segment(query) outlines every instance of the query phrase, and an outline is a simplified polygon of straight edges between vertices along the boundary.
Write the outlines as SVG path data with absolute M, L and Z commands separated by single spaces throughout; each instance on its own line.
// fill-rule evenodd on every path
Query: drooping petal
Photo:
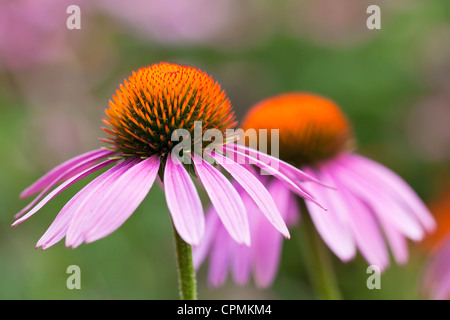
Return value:
M 72 167 L 63 166 L 67 169 L 65 171 L 57 170 L 51 174 L 46 175 L 32 186 L 23 192 L 28 195 L 33 194 L 26 191 L 30 189 L 35 191 L 37 187 L 42 189 L 41 193 L 36 197 L 24 208 L 13 217 L 17 219 L 25 213 L 30 209 L 49 191 L 56 185 L 60 182 L 70 178 L 83 171 L 89 168 L 101 159 L 109 155 L 114 154 L 110 151 L 99 149 L 103 152 L 97 152 L 89 157 L 83 157 L 83 159 L 79 159 L 76 161 L 72 161 L 73 165 Z M 55 177 L 52 181 L 48 179 L 55 174 L 57 171 L 62 171 L 60 175 Z M 45 182 L 49 183 L 46 185 L 41 185 Z
M 378 223 L 374 216 L 373 212 L 363 203 L 356 198 L 342 185 L 340 181 L 333 176 L 332 170 L 328 170 L 328 166 L 323 166 L 321 178 L 327 183 L 331 183 L 337 187 L 337 192 L 330 192 L 330 196 L 329 200 L 334 203 L 334 207 L 338 207 L 342 208 L 342 212 L 347 214 L 346 222 L 352 233 L 357 246 L 366 260 L 371 265 L 377 265 L 381 270 L 385 270 L 389 263 L 389 255 L 382 235 L 379 229 Z
M 170 154 L 167 158 L 164 174 L 164 182 L 165 194 L 168 207 L 171 214 L 174 225 L 181 238 L 186 242 L 194 246 L 199 245 L 205 231 L 205 220 L 201 201 L 194 184 L 188 173 L 178 159 L 173 160 Z
M 234 281 L 238 284 L 243 285 L 247 283 L 250 277 L 252 252 L 251 247 L 246 246 L 242 244 L 239 244 L 230 238 L 228 238 L 230 243 L 231 261 L 231 268 Z
M 254 278 L 258 287 L 265 288 L 271 285 L 277 273 L 280 259 L 283 239 L 272 227 L 265 219 L 258 219 L 257 224 L 253 230 L 255 235 L 252 237 L 253 243 L 253 258 Z
M 115 181 L 114 179 L 122 172 L 128 168 L 123 166 L 128 162 L 126 160 L 114 166 L 93 180 L 81 190 L 64 206 L 43 236 L 38 240 L 36 247 L 41 247 L 45 249 L 55 244 L 64 238 L 75 214 L 82 212 L 88 215 L 93 213 L 83 211 L 89 200 L 93 201 L 91 197 L 98 197 L 105 193 L 111 181 Z
M 226 170 L 230 173 L 233 177 L 251 197 L 271 224 L 287 238 L 290 238 L 289 232 L 284 221 L 279 212 L 277 207 L 270 194 L 261 182 L 251 173 L 242 166 L 232 161 L 228 161 L 229 159 L 217 153 L 212 153 L 207 155 L 209 155 L 213 158 Z
M 69 186 L 81 179 L 102 168 L 113 163 L 119 161 L 115 159 L 111 159 L 100 163 L 78 174 L 67 180 L 56 188 L 51 192 L 26 214 L 20 218 L 15 221 L 11 226 L 16 226 L 27 219 L 33 215 L 58 194 Z
M 407 240 L 402 233 L 395 228 L 389 221 L 385 221 L 384 217 L 377 217 L 380 223 L 389 244 L 394 258 L 398 264 L 402 265 L 407 263 L 409 257 Z
M 306 202 L 307 207 L 312 220 L 317 230 L 328 247 L 344 262 L 352 259 L 356 253 L 356 248 L 354 239 L 348 227 L 342 219 L 345 214 L 346 208 L 341 207 L 339 203 L 334 203 L 329 201 L 330 197 L 332 198 L 337 190 L 328 189 L 312 184 L 310 186 L 311 190 L 316 194 L 327 207 L 328 211 L 325 212 L 316 206 Z M 315 176 L 319 179 L 321 178 L 317 171 L 313 171 L 309 168 L 304 168 L 305 172 Z
M 320 208 L 325 209 L 325 207 L 321 204 L 307 191 L 296 183 L 295 183 L 289 178 L 281 172 L 276 170 L 270 165 L 255 158 L 253 158 L 247 154 L 243 152 L 234 150 L 233 148 L 226 145 L 226 149 L 227 153 L 236 158 L 242 157 L 249 161 L 255 165 L 266 171 L 281 181 L 291 190 L 295 193 L 319 206 Z
M 251 159 L 254 160 L 258 159 L 262 162 L 269 166 L 273 166 L 278 167 L 278 171 L 282 172 L 284 175 L 294 177 L 299 180 L 314 182 L 326 186 L 323 182 L 318 180 L 314 177 L 299 169 L 286 162 L 267 154 L 241 144 L 238 143 L 234 144 L 229 144 L 225 145 L 227 151 L 236 149 L 240 153 L 248 154 Z
M 382 165 L 362 156 L 354 154 L 349 154 L 345 156 L 346 160 L 350 159 L 352 168 L 363 171 L 365 176 L 375 182 L 381 187 L 396 200 L 400 202 L 412 212 L 422 224 L 427 231 L 432 231 L 436 228 L 436 223 L 432 215 L 421 199 L 417 195 L 413 189 L 401 178 L 396 174 Z
M 67 230 L 65 230 L 66 240 L 66 244 L 69 243 L 74 248 L 80 245 L 84 240 L 84 232 L 81 230 L 89 230 L 89 226 L 87 222 L 98 209 L 93 207 L 96 203 L 100 203 L 100 199 L 105 195 L 116 180 L 127 170 L 140 161 L 137 159 L 123 161 L 96 179 L 86 186 L 76 195 L 69 201 L 63 209 L 65 215 L 73 217 L 70 220 Z
M 300 209 L 298 203 L 298 199 L 295 194 L 290 191 L 281 181 L 275 179 L 271 181 L 268 187 L 268 190 L 276 204 L 281 215 L 284 220 L 288 226 L 293 226 L 299 223 L 300 217 Z
M 239 195 L 230 182 L 216 169 L 211 165 L 201 158 L 201 162 L 194 161 L 196 172 L 220 218 L 225 227 L 233 239 L 242 244 L 250 245 L 250 234 L 248 221 L 245 208 Z
M 255 253 L 255 235 L 259 224 L 259 220 L 265 220 L 270 227 L 271 231 L 282 238 L 282 236 L 267 220 L 263 215 L 261 211 L 253 199 L 237 181 L 233 181 L 233 185 L 240 195 L 246 209 L 249 221 L 252 245 L 250 247 L 237 243 L 230 237 L 227 238 L 229 245 L 229 252 L 230 266 L 233 278 L 236 283 L 243 285 L 249 281 L 254 263 Z
M 210 255 L 210 260 L 208 277 L 208 281 L 211 285 L 215 287 L 220 286 L 225 282 L 227 276 L 227 272 L 229 260 L 229 237 L 225 228 L 218 228 L 216 236 L 212 248 Z
M 198 270 L 201 265 L 206 257 L 214 241 L 218 229 L 222 227 L 221 223 L 214 206 L 210 206 L 207 211 L 205 218 L 205 233 L 203 238 L 199 246 L 192 247 L 192 254 L 194 266 L 194 269 Z
M 59 165 L 40 178 L 30 186 L 23 191 L 20 195 L 21 198 L 27 197 L 36 193 L 44 189 L 50 184 L 54 185 L 61 181 L 65 178 L 70 178 L 72 177 L 66 174 L 68 171 L 72 171 L 72 176 L 78 173 L 78 172 L 73 171 L 73 167 L 77 166 L 82 163 L 89 159 L 94 160 L 94 159 L 99 160 L 114 154 L 115 152 L 103 149 L 98 149 L 77 156 Z
M 416 218 L 410 211 L 396 202 L 386 193 L 386 189 L 374 184 L 369 178 L 365 177 L 365 172 L 359 172 L 352 170 L 348 163 L 338 162 L 333 162 L 333 171 L 335 175 L 341 183 L 348 190 L 360 199 L 375 212 L 377 216 L 382 216 L 384 220 L 391 223 L 406 236 L 413 240 L 417 241 L 422 239 L 424 234 L 423 230 Z
M 93 204 L 90 210 L 93 214 L 89 218 L 83 225 L 83 229 L 77 230 L 81 233 L 84 233 L 84 242 L 89 243 L 104 237 L 110 234 L 122 225 L 136 209 L 150 190 L 156 178 L 159 168 L 160 161 L 159 157 L 155 155 L 136 164 L 123 173 L 109 188 L 107 192 Z M 71 243 L 66 238 L 66 245 L 70 247 Z M 75 230 L 73 239 L 77 239 L 76 232 Z

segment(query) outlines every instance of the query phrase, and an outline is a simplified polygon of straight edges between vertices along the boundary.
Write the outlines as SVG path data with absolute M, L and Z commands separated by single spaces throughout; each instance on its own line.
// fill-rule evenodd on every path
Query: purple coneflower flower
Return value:
M 314 184 L 304 184 L 307 192 L 314 194 L 327 211 L 322 210 L 308 200 L 305 203 L 314 226 L 329 249 L 344 262 L 354 258 L 358 250 L 369 264 L 378 266 L 383 271 L 389 264 L 388 242 L 395 260 L 401 265 L 408 260 L 407 238 L 418 242 L 424 237 L 425 231 L 432 231 L 435 226 L 434 220 L 427 208 L 408 184 L 392 171 L 372 160 L 351 151 L 353 141 L 349 123 L 336 104 L 329 100 L 313 94 L 303 93 L 288 93 L 264 100 L 253 107 L 247 114 L 243 122 L 243 129 L 279 129 L 280 158 L 291 164 L 284 164 L 286 175 L 293 180 L 301 178 L 295 171 L 298 167 L 310 176 L 334 188 L 321 188 Z M 252 270 L 258 286 L 269 286 L 276 273 L 281 247 L 281 237 L 263 226 L 259 230 L 256 224 L 252 224 L 251 233 L 252 244 L 250 248 L 242 248 L 220 230 L 223 228 L 212 209 L 207 218 L 207 231 L 218 236 L 209 238 L 194 251 L 194 261 L 198 269 L 209 251 L 210 259 L 209 279 L 211 284 L 220 285 L 225 279 L 229 267 L 238 283 L 246 282 Z M 267 177 L 266 183 L 274 199 L 283 198 L 277 202 L 281 215 L 295 217 L 300 208 L 298 201 L 292 201 L 290 191 L 271 177 Z M 251 199 L 245 198 L 248 212 L 258 212 Z M 266 264 L 266 271 L 261 265 Z
M 138 34 L 145 37 L 165 45 L 204 44 L 216 39 L 229 27 L 233 20 L 233 13 L 234 3 L 227 0 L 218 0 L 214 1 L 202 0 L 167 0 L 163 1 L 153 0 L 137 0 L 131 5 L 119 0 L 107 1 L 95 1 L 100 8 L 120 21 L 124 22 L 125 26 L 132 30 L 133 35 Z
M 27 68 L 61 59 L 71 47 L 73 50 L 73 43 L 68 41 L 68 35 L 65 23 L 67 18 L 66 11 L 67 7 L 73 3 L 73 1 L 62 0 L 57 2 L 49 0 L 33 1 L 35 0 L 19 0 L 15 1 L 0 1 L 0 41 L 3 45 L 0 48 L 0 69 L 7 69 L 11 70 Z M 79 6 L 82 1 L 76 1 Z
M 200 122 L 200 133 L 214 129 L 222 133 L 236 125 L 235 118 L 230 102 L 221 88 L 211 77 L 196 68 L 166 63 L 161 63 L 140 69 L 132 74 L 116 92 L 109 104 L 104 122 L 109 128 L 102 129 L 112 137 L 102 140 L 111 146 L 80 155 L 54 168 L 24 191 L 20 197 L 26 197 L 41 192 L 29 205 L 16 215 L 17 220 L 12 225 L 17 225 L 30 217 L 64 189 L 81 179 L 105 167 L 113 165 L 78 192 L 62 209 L 49 228 L 38 242 L 37 247 L 48 248 L 65 237 L 66 245 L 75 248 L 84 242 L 88 243 L 107 236 L 121 226 L 141 203 L 159 175 L 165 192 L 167 203 L 175 229 L 186 243 L 196 246 L 200 244 L 205 231 L 205 221 L 201 201 L 189 172 L 194 172 L 206 191 L 224 227 L 232 239 L 240 244 L 250 245 L 250 229 L 244 203 L 233 185 L 217 168 L 201 157 L 197 159 L 193 151 L 187 154 L 187 158 L 195 158 L 192 164 L 180 163 L 179 158 L 171 156 L 177 143 L 171 140 L 176 129 L 184 129 L 195 136 L 195 124 Z M 262 183 L 242 165 L 214 151 L 209 151 L 208 155 L 217 161 L 238 183 L 249 194 L 270 224 L 284 236 L 289 238 L 289 232 L 272 198 Z M 313 201 L 313 197 L 304 191 L 298 179 L 293 181 L 284 174 L 282 165 L 277 171 L 262 161 L 256 160 L 259 166 L 268 170 L 299 194 Z M 253 159 L 244 146 L 233 153 L 230 147 L 230 155 L 238 154 L 249 161 Z M 293 170 L 300 176 L 303 182 L 310 177 L 298 170 Z

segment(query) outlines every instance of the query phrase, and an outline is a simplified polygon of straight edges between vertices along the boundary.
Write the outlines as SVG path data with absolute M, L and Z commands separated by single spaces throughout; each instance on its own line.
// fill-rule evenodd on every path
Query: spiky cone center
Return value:
M 220 85 L 204 72 L 193 67 L 163 62 L 136 70 L 116 91 L 109 103 L 109 108 L 105 110 L 106 116 L 103 121 L 109 128 L 102 128 L 110 137 L 100 140 L 110 144 L 108 148 L 119 152 L 122 157 L 138 157 L 145 158 L 157 154 L 163 156 L 167 155 L 178 142 L 172 139 L 172 134 L 178 129 L 187 129 L 193 139 L 194 135 L 194 123 L 201 124 L 202 133 L 209 129 L 217 129 L 224 133 L 226 129 L 236 127 L 235 116 L 230 102 Z
M 258 133 L 260 129 L 279 129 L 279 152 L 280 158 L 296 165 L 308 164 L 313 165 L 330 158 L 344 150 L 352 148 L 353 144 L 353 136 L 348 120 L 337 105 L 332 101 L 317 95 L 306 93 L 294 92 L 280 95 L 263 100 L 252 107 L 243 121 L 242 126 L 244 130 L 255 129 Z M 270 151 L 271 135 L 267 134 Z

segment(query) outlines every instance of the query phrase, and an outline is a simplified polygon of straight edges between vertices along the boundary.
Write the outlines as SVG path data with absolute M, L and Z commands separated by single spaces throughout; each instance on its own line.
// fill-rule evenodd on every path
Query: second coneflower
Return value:
M 306 186 L 307 190 L 318 197 L 319 201 L 327 208 L 326 213 L 310 202 L 304 203 L 315 228 L 326 245 L 343 261 L 348 261 L 354 258 L 358 249 L 369 264 L 378 266 L 383 271 L 389 264 L 389 252 L 386 245 L 387 241 L 397 262 L 404 263 L 408 260 L 407 238 L 417 241 L 422 239 L 426 230 L 432 230 L 435 225 L 434 220 L 426 207 L 413 190 L 395 173 L 378 163 L 352 151 L 353 137 L 349 122 L 336 104 L 328 99 L 310 93 L 287 93 L 267 99 L 255 105 L 247 114 L 243 122 L 243 129 L 279 129 L 280 158 L 328 185 L 335 188 L 318 188 L 313 184 Z M 280 252 L 281 242 L 273 231 L 263 226 L 263 230 L 253 229 L 251 249 L 234 250 L 238 245 L 222 243 L 235 242 L 225 235 L 220 239 L 216 238 L 204 243 L 196 252 L 196 265 L 200 265 L 209 249 L 211 258 L 210 281 L 214 284 L 222 284 L 226 275 L 226 270 L 229 266 L 239 283 L 245 282 L 253 269 L 257 285 L 266 286 L 270 284 L 276 272 Z M 301 202 L 289 200 L 289 191 L 275 180 L 267 178 L 268 188 L 275 199 L 280 198 L 279 206 L 282 216 L 294 215 L 299 211 Z M 223 228 L 216 218 L 208 218 L 207 229 L 209 223 L 214 224 L 216 229 Z M 257 211 L 251 199 L 247 199 L 247 207 Z M 288 176 L 294 180 L 302 178 L 292 171 Z M 221 259 L 226 262 L 216 263 L 215 259 Z M 270 244 L 265 241 L 269 238 L 273 239 Z M 248 260 L 246 263 L 237 263 Z M 221 250 L 222 254 L 216 253 Z
M 25 190 L 20 197 L 25 197 L 41 192 L 30 204 L 16 215 L 15 226 L 28 219 L 59 193 L 77 181 L 105 167 L 113 165 L 78 192 L 62 209 L 49 228 L 37 243 L 37 247 L 48 248 L 65 237 L 66 245 L 75 248 L 84 242 L 88 243 L 107 236 L 121 226 L 139 206 L 159 176 L 162 183 L 175 230 L 178 253 L 190 259 L 190 245 L 197 246 L 202 240 L 205 230 L 205 222 L 201 201 L 191 177 L 190 171 L 203 185 L 227 232 L 237 243 L 250 245 L 249 223 L 243 201 L 231 183 L 219 170 L 202 157 L 205 145 L 200 141 L 199 155 L 194 152 L 199 141 L 192 141 L 193 149 L 182 149 L 182 158 L 174 157 L 174 150 L 179 140 L 184 141 L 189 136 L 195 137 L 198 130 L 201 134 L 211 129 L 222 133 L 236 126 L 235 117 L 229 100 L 218 83 L 205 73 L 195 68 L 165 62 L 136 70 L 118 89 L 109 104 L 104 121 L 108 128 L 102 128 L 109 136 L 104 142 L 109 143 L 108 147 L 88 152 L 69 160 L 53 169 Z M 274 228 L 289 238 L 289 232 L 268 191 L 244 166 L 217 153 L 209 152 L 208 156 L 216 160 L 248 193 Z M 294 182 L 280 172 L 277 177 L 293 187 L 298 193 L 314 201 L 313 197 L 304 192 L 298 181 Z M 246 160 L 253 158 L 244 149 L 238 150 Z M 188 265 L 180 268 L 191 268 L 188 261 L 183 261 Z M 179 160 L 193 159 L 192 163 Z

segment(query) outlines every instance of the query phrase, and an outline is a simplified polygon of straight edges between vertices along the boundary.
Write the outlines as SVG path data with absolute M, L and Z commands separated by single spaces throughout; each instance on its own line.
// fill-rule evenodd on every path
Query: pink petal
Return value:
M 231 265 L 232 273 L 234 281 L 238 284 L 243 285 L 247 283 L 250 277 L 251 265 L 251 254 L 252 250 L 251 247 L 246 246 L 241 244 L 237 244 L 235 241 L 230 238 L 228 238 L 230 248 L 231 256 Z
M 236 149 L 237 152 L 244 153 L 249 152 L 249 157 L 253 160 L 259 159 L 262 162 L 269 166 L 273 164 L 276 168 L 275 169 L 281 172 L 286 176 L 295 177 L 294 179 L 298 179 L 298 180 L 314 182 L 319 184 L 324 185 L 321 181 L 301 170 L 279 159 L 257 150 L 243 145 L 238 143 L 234 144 L 230 144 L 224 145 L 227 151 Z
M 382 235 L 379 229 L 377 221 L 370 209 L 356 198 L 341 184 L 339 180 L 334 177 L 332 170 L 327 171 L 327 166 L 323 166 L 321 178 L 325 183 L 331 183 L 337 187 L 337 191 L 331 194 L 330 201 L 334 203 L 333 207 L 339 207 L 347 213 L 347 224 L 350 228 L 355 240 L 357 246 L 366 260 L 371 265 L 378 265 L 382 271 L 389 265 L 389 255 Z
M 320 197 L 322 202 L 330 209 L 326 212 L 307 202 L 306 205 L 313 222 L 322 238 L 329 248 L 344 262 L 352 259 L 356 253 L 355 243 L 350 230 L 345 221 L 342 220 L 346 214 L 345 210 L 347 209 L 341 206 L 341 203 L 337 203 L 330 201 L 335 195 L 337 191 L 325 188 L 321 188 L 316 185 L 311 184 L 311 190 Z M 305 172 L 307 172 L 311 175 L 315 175 L 319 180 L 321 176 L 318 172 L 314 173 L 311 169 L 305 167 Z
M 277 207 L 270 194 L 261 182 L 251 173 L 242 166 L 232 161 L 227 161 L 229 159 L 217 153 L 210 153 L 209 155 L 215 159 L 222 167 L 230 173 L 233 177 L 244 189 L 251 197 L 271 224 L 287 238 L 290 238 L 289 232 L 284 221 L 279 212 Z
M 385 221 L 382 217 L 377 217 L 380 223 L 391 249 L 393 256 L 397 263 L 401 265 L 406 264 L 409 258 L 408 247 L 407 241 L 403 234 L 394 227 L 389 221 Z
M 274 179 L 269 185 L 268 190 L 277 206 L 280 213 L 287 225 L 293 226 L 299 223 L 300 217 L 300 209 L 298 203 L 298 199 L 295 194 L 290 191 L 281 181 Z
M 220 286 L 226 281 L 228 265 L 229 257 L 229 237 L 225 228 L 218 228 L 216 236 L 212 248 L 210 255 L 210 262 L 209 269 L 208 280 L 211 285 L 215 287 Z
M 22 198 L 27 197 L 40 191 L 45 188 L 50 184 L 55 184 L 61 181 L 64 177 L 68 178 L 72 177 L 75 173 L 71 176 L 66 176 L 67 171 L 71 171 L 74 167 L 85 161 L 89 159 L 95 159 L 99 160 L 115 153 L 115 152 L 102 149 L 98 149 L 77 156 L 59 165 L 53 169 L 43 176 L 30 186 L 21 193 L 20 197 Z
M 188 243 L 194 246 L 199 245 L 205 230 L 205 219 L 203 213 L 203 209 L 201 201 L 194 184 L 188 173 L 178 159 L 172 160 L 170 154 L 167 158 L 164 174 L 164 180 L 165 194 L 168 207 L 171 214 L 174 225 L 181 238 Z
M 350 163 L 341 162 L 333 162 L 333 171 L 336 177 L 349 191 L 374 210 L 377 216 L 382 216 L 384 220 L 391 223 L 406 236 L 417 241 L 423 238 L 424 233 L 415 216 L 409 211 L 392 199 L 386 191 L 387 186 L 381 186 L 373 183 L 370 177 L 366 177 L 366 171 L 354 171 Z
M 257 226 L 254 230 L 253 245 L 253 264 L 255 281 L 258 287 L 265 288 L 271 285 L 277 273 L 280 259 L 283 239 L 279 233 L 275 232 L 270 224 L 265 220 L 259 219 Z
M 84 157 L 84 159 L 80 159 L 77 161 L 73 161 L 73 167 L 67 167 L 65 171 L 64 171 L 52 181 L 48 179 L 55 174 L 49 174 L 45 176 L 39 180 L 37 185 L 43 187 L 42 192 L 31 202 L 24 208 L 13 217 L 18 218 L 30 209 L 50 190 L 58 183 L 67 179 L 71 178 L 77 174 L 89 168 L 101 159 L 113 153 L 110 151 L 100 149 L 101 152 L 96 153 L 90 157 Z M 36 184 L 35 184 L 23 192 L 27 193 L 29 192 L 25 192 L 31 188 L 35 189 Z M 41 184 L 45 182 L 49 183 L 45 186 Z M 108 154 L 104 155 L 106 151 Z
M 196 172 L 203 185 L 222 222 L 232 238 L 239 243 L 249 245 L 250 245 L 250 231 L 245 208 L 239 195 L 230 182 L 216 169 L 211 165 L 202 159 L 201 162 L 194 161 Z
M 20 218 L 13 223 L 12 226 L 16 226 L 27 219 L 33 215 L 58 194 L 69 186 L 81 179 L 102 168 L 113 163 L 119 161 L 116 159 L 110 159 L 112 160 L 107 160 L 92 167 L 78 174 L 67 180 L 51 192 L 42 200 L 30 211 L 25 215 Z
M 432 231 L 436 228 L 436 223 L 432 215 L 421 199 L 417 195 L 411 187 L 401 178 L 396 174 L 382 165 L 362 156 L 354 154 L 345 155 L 346 158 L 351 160 L 351 164 L 355 170 L 362 170 L 368 178 L 375 182 L 380 186 L 383 186 L 387 193 L 391 194 L 396 200 L 401 202 L 404 206 L 410 209 L 411 211 L 428 231 Z
M 424 273 L 422 276 L 421 290 L 425 292 L 431 299 L 438 300 L 450 299 L 450 235 L 444 239 L 434 251 L 425 268 Z
M 320 208 L 325 209 L 315 198 L 304 189 L 290 179 L 281 172 L 276 170 L 272 167 L 266 163 L 252 157 L 242 152 L 234 150 L 233 148 L 226 145 L 227 153 L 227 157 L 230 153 L 234 157 L 242 157 L 246 159 L 257 166 L 263 169 L 281 181 L 291 190 L 295 193 L 319 206 Z
M 70 243 L 74 249 L 84 241 L 84 234 L 81 230 L 88 230 L 89 226 L 87 222 L 91 217 L 93 213 L 99 210 L 93 206 L 101 201 L 98 201 L 106 194 L 116 180 L 127 170 L 140 161 L 137 159 L 128 159 L 118 164 L 110 170 L 93 181 L 82 189 L 63 209 L 66 213 L 68 215 L 72 216 L 66 232 L 66 243 Z
M 81 190 L 64 206 L 51 225 L 38 242 L 36 246 L 45 249 L 55 244 L 65 237 L 70 224 L 73 218 L 73 216 L 80 212 L 84 212 L 85 207 L 88 201 L 92 196 L 97 197 L 105 192 L 107 187 L 110 185 L 109 181 L 113 179 L 126 169 L 123 168 L 126 161 L 124 161 L 114 166 L 102 174 L 92 181 Z
M 213 206 L 210 206 L 206 214 L 205 221 L 205 234 L 199 246 L 192 247 L 192 252 L 194 267 L 196 270 L 200 267 L 207 255 L 214 241 L 218 229 L 223 227 L 221 224 L 219 217 Z
M 250 276 L 254 263 L 254 255 L 256 243 L 255 240 L 255 235 L 259 225 L 259 221 L 263 220 L 269 225 L 272 232 L 282 238 L 282 235 L 275 229 L 273 227 L 262 214 L 261 211 L 249 194 L 245 192 L 241 185 L 235 181 L 233 181 L 233 185 L 241 196 L 243 202 L 247 212 L 250 226 L 251 240 L 252 245 L 249 247 L 236 243 L 232 238 L 228 237 L 229 254 L 230 258 L 232 275 L 236 283 L 243 285 L 249 281 Z
M 108 191 L 93 204 L 91 208 L 86 209 L 93 213 L 85 223 L 83 228 L 78 230 L 78 234 L 85 233 L 83 237 L 85 242 L 89 243 L 104 237 L 108 235 L 121 226 L 138 207 L 150 190 L 155 180 L 158 173 L 160 161 L 159 157 L 155 155 L 138 163 L 126 171 L 110 186 Z M 66 238 L 66 245 L 70 246 L 71 242 Z M 76 239 L 76 231 L 75 229 L 73 238 Z

